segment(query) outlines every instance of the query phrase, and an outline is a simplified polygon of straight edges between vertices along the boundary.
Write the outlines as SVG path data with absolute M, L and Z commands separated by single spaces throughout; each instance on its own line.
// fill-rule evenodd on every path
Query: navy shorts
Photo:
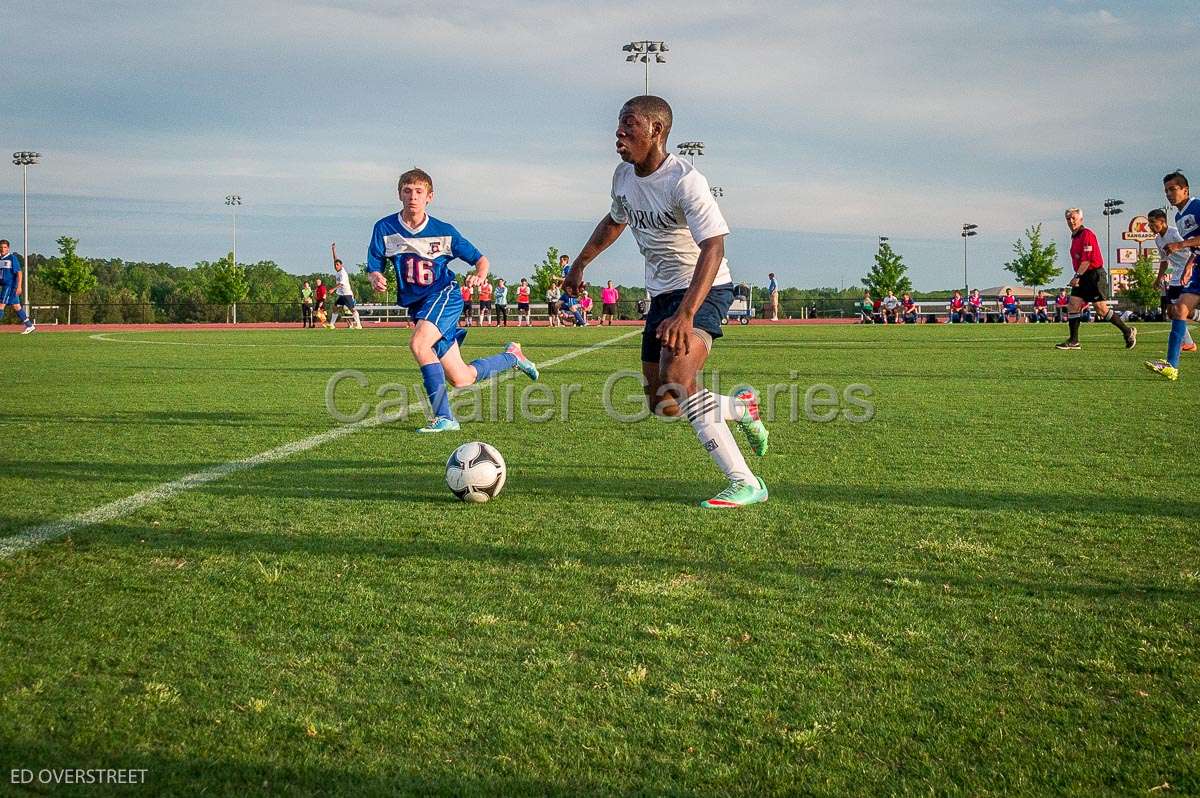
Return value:
M 646 325 L 643 331 L 641 353 L 643 363 L 659 363 L 661 355 L 662 347 L 656 335 L 658 325 L 676 313 L 686 292 L 686 288 L 661 294 L 653 298 L 646 316 Z M 726 318 L 733 299 L 733 283 L 712 287 L 693 319 L 693 327 L 707 332 L 714 340 L 722 336 L 722 321 Z
M 355 308 L 356 304 L 353 296 L 347 295 L 338 295 L 333 306 L 342 306 L 352 311 Z
M 410 316 L 417 321 L 423 320 L 433 324 L 438 328 L 442 335 L 434 345 L 434 351 L 440 360 L 456 343 L 460 343 L 467 337 L 467 331 L 457 326 L 464 307 L 459 286 L 456 282 L 452 282 L 441 290 L 424 298 L 421 302 L 408 307 Z

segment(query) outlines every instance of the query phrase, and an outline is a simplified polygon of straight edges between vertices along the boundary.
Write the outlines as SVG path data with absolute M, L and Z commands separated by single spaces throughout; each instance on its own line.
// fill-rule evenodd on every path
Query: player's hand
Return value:
M 584 271 L 578 264 L 572 266 L 564 280 L 563 285 L 563 290 L 568 296 L 577 297 L 581 291 Z
M 465 279 L 465 284 L 471 288 L 476 288 L 482 285 L 486 282 L 486 276 L 476 272 L 467 275 Z
M 656 331 L 656 336 L 664 347 L 668 348 L 675 356 L 686 355 L 689 351 L 693 328 L 690 317 L 681 316 L 677 312 L 659 324 Z
M 1182 242 L 1172 242 L 1165 245 L 1163 249 L 1167 254 L 1172 254 L 1182 248 Z
M 20 286 L 16 286 L 14 289 L 14 293 L 17 297 L 21 296 L 23 292 L 23 288 Z
M 375 292 L 380 293 L 386 292 L 388 288 L 388 284 L 386 276 L 381 272 L 370 272 L 369 275 L 372 287 Z

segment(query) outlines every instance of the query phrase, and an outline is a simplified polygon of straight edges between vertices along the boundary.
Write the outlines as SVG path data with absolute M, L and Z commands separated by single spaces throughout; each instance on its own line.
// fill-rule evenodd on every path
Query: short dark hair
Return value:
M 8 245 L 11 246 L 10 242 L 6 239 L 0 239 L 0 244 Z
M 334 261 L 335 265 L 344 265 L 342 260 L 340 259 L 335 259 Z
M 673 124 L 673 112 L 668 102 L 663 98 L 652 95 L 639 95 L 628 100 L 623 107 L 648 117 L 663 124 L 663 138 L 664 144 Z
M 1181 171 L 1176 170 L 1162 177 L 1164 185 L 1169 182 L 1173 181 L 1177 181 L 1185 188 L 1189 188 L 1188 180 Z
M 560 254 L 559 257 L 559 261 L 566 260 L 570 260 L 570 256 L 566 254 Z
M 431 176 L 426 172 L 419 168 L 415 167 L 401 174 L 398 183 L 398 191 L 402 189 L 405 184 L 412 184 L 423 183 L 427 186 L 430 193 L 433 193 L 433 182 Z
M 1160 208 L 1156 208 L 1149 211 L 1147 214 L 1147 219 L 1161 219 L 1165 222 L 1167 218 L 1166 212 Z

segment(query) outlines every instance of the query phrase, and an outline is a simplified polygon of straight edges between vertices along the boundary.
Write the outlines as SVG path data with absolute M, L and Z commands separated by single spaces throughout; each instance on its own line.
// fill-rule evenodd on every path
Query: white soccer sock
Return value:
M 332 316 L 330 323 L 331 326 L 336 326 L 340 313 L 335 312 Z
M 361 325 L 359 313 L 356 309 L 352 311 L 353 315 L 353 318 L 355 325 Z
M 728 479 L 751 482 L 755 479 L 728 426 L 718 415 L 718 397 L 706 389 L 702 389 L 683 401 L 681 409 L 692 424 L 699 441 Z

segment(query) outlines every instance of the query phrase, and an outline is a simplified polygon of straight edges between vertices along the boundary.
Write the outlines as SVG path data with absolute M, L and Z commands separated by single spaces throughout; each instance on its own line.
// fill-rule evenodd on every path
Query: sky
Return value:
M 43 161 L 29 170 L 30 249 L 52 253 L 61 234 L 78 238 L 81 255 L 188 264 L 220 257 L 232 247 L 234 223 L 224 197 L 239 193 L 238 261 L 273 260 L 297 274 L 327 267 L 331 240 L 348 262 L 362 261 L 373 221 L 395 210 L 398 173 L 417 164 L 436 180 L 432 214 L 453 223 L 509 278 L 526 274 L 551 245 L 576 253 L 609 205 L 617 110 L 645 88 L 643 67 L 625 62 L 622 44 L 646 38 L 668 42 L 667 63 L 651 65 L 650 89 L 671 102 L 676 118 L 670 141 L 705 141 L 695 166 L 725 192 L 720 204 L 732 229 L 726 249 L 735 278 L 761 285 L 773 270 L 785 286 L 852 286 L 867 272 L 881 234 L 903 256 L 918 290 L 948 288 L 963 284 L 963 222 L 980 225 L 967 253 L 970 285 L 1003 285 L 1013 241 L 1039 222 L 1066 257 L 1065 207 L 1079 206 L 1104 243 L 1103 201 L 1114 196 L 1138 213 L 1162 205 L 1161 176 L 1176 168 L 1198 175 L 1195 109 L 1163 110 L 1172 77 L 1200 71 L 1199 18 L 1168 2 L 923 2 L 919 3 L 697 2 L 682 4 L 535 2 L 209 2 L 203 4 L 122 0 L 99 3 L 0 0 L 0 51 L 6 54 L 0 93 L 0 151 L 39 150 Z M 589 279 L 639 284 L 643 266 L 629 233 L 589 269 Z M 8 165 L 0 174 L 0 234 L 21 248 L 21 169 Z M 1113 225 L 1114 249 L 1132 212 Z M 1162 47 L 1164 29 L 1183 46 Z

